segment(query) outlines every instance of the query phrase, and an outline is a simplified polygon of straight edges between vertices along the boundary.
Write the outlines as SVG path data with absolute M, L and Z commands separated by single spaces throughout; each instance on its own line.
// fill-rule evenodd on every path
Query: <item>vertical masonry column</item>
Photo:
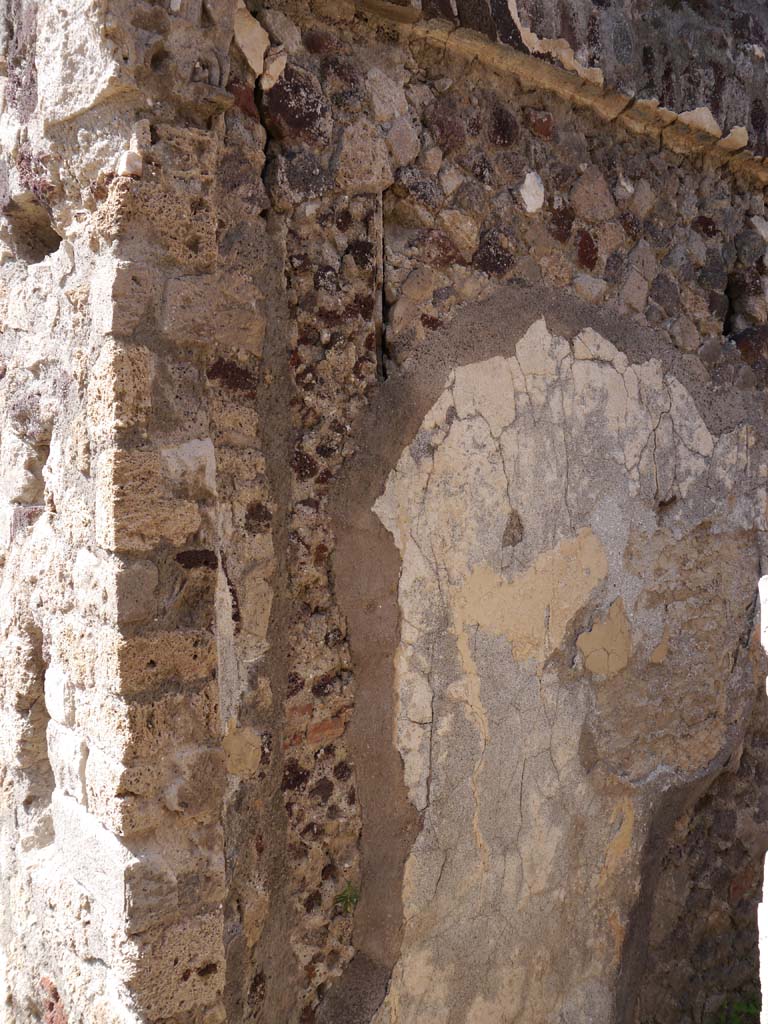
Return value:
M 200 375 L 185 365 L 188 401 L 171 412 L 169 391 L 180 374 L 175 357 L 167 357 L 152 336 L 153 299 L 162 297 L 163 267 L 127 259 L 105 267 L 109 329 L 88 385 L 94 401 L 92 420 L 103 425 L 94 455 L 97 557 L 114 565 L 115 616 L 100 629 L 94 691 L 84 702 L 83 715 L 93 748 L 88 757 L 89 810 L 108 831 L 102 834 L 72 801 L 54 801 L 55 830 L 73 849 L 90 850 L 94 856 L 72 866 L 84 887 L 103 880 L 105 904 L 112 899 L 126 936 L 116 970 L 143 1019 L 219 1021 L 223 978 L 222 902 L 224 894 L 223 838 L 219 814 L 223 785 L 214 627 L 215 582 L 215 471 L 213 447 L 200 416 L 182 414 L 202 404 Z
M 764 866 L 763 881 L 763 901 L 758 906 L 758 925 L 760 949 L 760 989 L 762 994 L 761 1015 L 761 1024 L 768 1022 L 768 855 L 766 855 Z M 759 586 L 760 620 L 761 642 L 764 650 L 768 653 L 768 576 L 763 576 L 760 581 Z M 768 679 L 765 686 L 768 687 Z
M 246 348 L 261 337 L 250 281 L 233 295 L 213 272 L 217 255 L 214 185 L 231 95 L 224 90 L 234 5 L 229 0 L 110 3 L 21 0 L 11 6 L 1 138 L 4 173 L 2 238 L 3 338 L 0 378 L 0 522 L 2 526 L 0 790 L 0 1021 L 9 1024 L 39 1019 L 92 1024 L 221 1024 L 224 1020 L 224 765 L 216 636 L 217 603 L 231 619 L 234 596 L 219 554 L 228 519 L 217 502 L 216 461 L 207 404 L 217 322 L 229 316 L 230 341 Z

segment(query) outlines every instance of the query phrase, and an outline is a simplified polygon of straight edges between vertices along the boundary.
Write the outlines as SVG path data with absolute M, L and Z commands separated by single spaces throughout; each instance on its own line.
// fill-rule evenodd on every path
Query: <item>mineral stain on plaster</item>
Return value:
M 586 669 L 594 675 L 608 678 L 622 671 L 628 664 L 632 649 L 631 630 L 626 614 L 622 598 L 618 598 L 611 606 L 605 619 L 595 623 L 591 630 L 580 635 L 577 639 L 577 646 L 583 657 Z M 664 660 L 664 643 L 669 641 L 662 640 L 651 656 L 651 662 L 655 664 Z
M 519 662 L 530 661 L 542 666 L 563 641 L 568 625 L 594 590 L 607 577 L 608 565 L 604 550 L 597 536 L 588 528 L 582 528 L 575 537 L 562 540 L 553 550 L 542 552 L 528 569 L 508 582 L 486 565 L 475 567 L 454 600 L 454 615 L 457 636 L 475 627 L 509 640 L 513 657 Z

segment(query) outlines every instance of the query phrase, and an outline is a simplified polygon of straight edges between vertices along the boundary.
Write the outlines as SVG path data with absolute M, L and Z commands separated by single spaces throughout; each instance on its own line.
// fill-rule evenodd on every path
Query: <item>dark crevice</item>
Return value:
M 3 212 L 9 224 L 12 242 L 17 258 L 29 264 L 39 263 L 47 256 L 57 251 L 63 239 L 54 229 L 50 211 L 32 192 L 18 195 L 9 201 Z
M 384 217 L 384 194 L 380 198 L 380 206 L 381 216 L 379 228 L 378 248 L 376 266 L 377 266 L 376 295 L 377 310 L 376 341 L 377 378 L 381 381 L 386 381 L 389 376 L 389 364 L 391 357 L 387 339 L 387 333 L 391 306 L 386 297 L 386 263 Z
M 377 372 L 378 378 L 382 381 L 386 381 L 389 376 L 388 365 L 391 357 L 387 341 L 387 323 L 389 308 L 389 304 L 383 303 L 382 311 L 383 309 L 382 323 L 378 326 L 376 339 L 377 343 L 376 351 L 377 359 Z
M 730 274 L 724 294 L 725 299 L 727 303 L 727 308 L 723 320 L 723 335 L 728 338 L 733 336 L 737 332 L 736 313 L 736 304 L 734 301 L 734 276 Z

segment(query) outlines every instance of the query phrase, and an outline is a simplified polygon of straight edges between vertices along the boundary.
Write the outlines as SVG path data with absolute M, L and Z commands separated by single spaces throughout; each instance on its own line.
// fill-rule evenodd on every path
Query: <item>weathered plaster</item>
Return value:
M 655 807 L 668 793 L 716 770 L 738 739 L 755 685 L 741 639 L 750 634 L 758 561 L 755 529 L 763 529 L 762 455 L 749 428 L 712 437 L 685 388 L 654 359 L 633 365 L 609 341 L 587 328 L 569 342 L 552 334 L 542 319 L 527 330 L 511 356 L 456 369 L 392 473 L 374 510 L 392 533 L 401 555 L 396 734 L 411 800 L 425 817 L 404 872 L 404 944 L 378 1021 L 503 1021 L 513 1013 L 526 1020 L 612 1016 L 626 932 L 640 883 L 640 864 Z M 523 526 L 512 548 L 503 543 L 511 514 Z M 673 584 L 668 567 L 684 549 L 686 570 Z M 571 938 L 553 963 L 546 951 L 565 933 Z M 727 482 L 718 496 L 706 488 L 712 476 Z M 657 649 L 665 641 L 670 652 L 661 664 Z M 658 516 L 665 503 L 672 509 L 663 523 Z M 719 569 L 706 567 L 715 550 Z

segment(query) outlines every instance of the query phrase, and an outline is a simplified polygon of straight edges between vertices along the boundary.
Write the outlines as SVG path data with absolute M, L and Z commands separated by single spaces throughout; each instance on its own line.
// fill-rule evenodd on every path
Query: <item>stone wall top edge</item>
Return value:
M 689 110 L 674 110 L 661 104 L 659 100 L 640 97 L 611 87 L 599 76 L 583 75 L 583 69 L 569 70 L 543 58 L 491 39 L 483 32 L 463 27 L 443 18 L 429 18 L 416 8 L 384 0 L 355 0 L 357 8 L 368 17 L 396 24 L 402 38 L 409 41 L 419 41 L 459 56 L 466 56 L 501 74 L 514 75 L 524 85 L 540 89 L 583 108 L 589 109 L 606 122 L 618 121 L 623 127 L 636 134 L 656 136 L 663 147 L 677 153 L 706 157 L 729 168 L 760 188 L 768 184 L 768 160 L 750 148 L 747 128 L 734 124 L 727 133 L 723 132 L 707 106 Z

